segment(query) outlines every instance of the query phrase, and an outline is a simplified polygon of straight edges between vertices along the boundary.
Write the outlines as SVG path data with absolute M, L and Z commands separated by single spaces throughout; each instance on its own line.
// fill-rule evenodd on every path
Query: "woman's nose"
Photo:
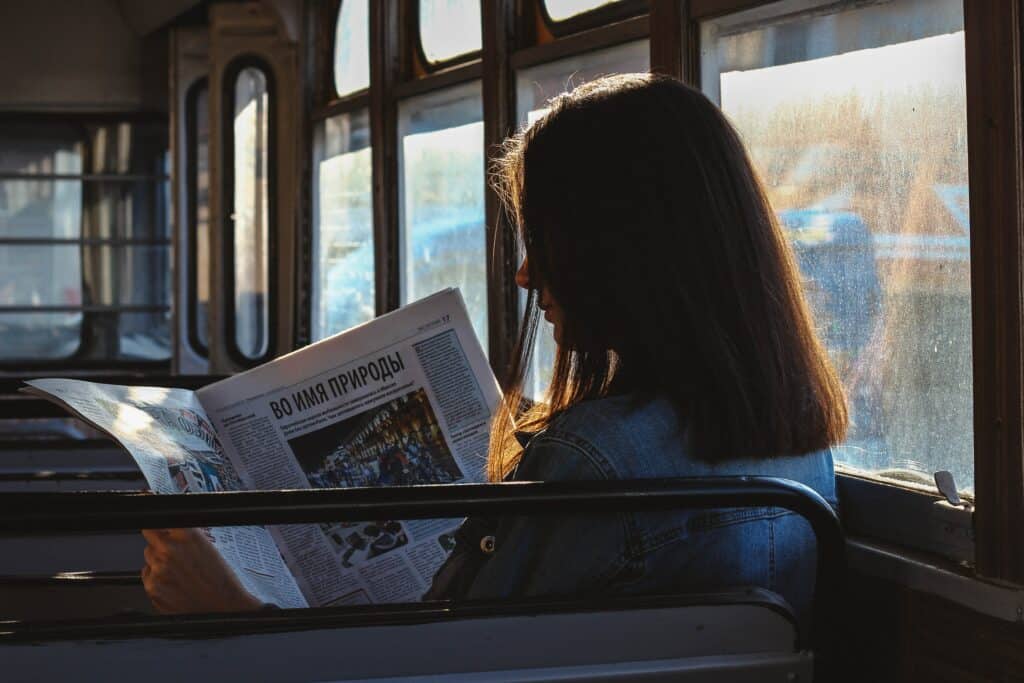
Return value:
M 524 289 L 529 289 L 530 283 L 528 268 L 528 263 L 525 257 L 515 276 L 515 281 L 518 286 Z

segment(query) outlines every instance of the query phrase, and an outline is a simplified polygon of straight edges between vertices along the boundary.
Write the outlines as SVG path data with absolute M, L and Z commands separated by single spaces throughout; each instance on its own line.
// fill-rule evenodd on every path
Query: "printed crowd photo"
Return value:
M 316 488 L 382 486 L 451 483 L 464 477 L 442 437 L 442 431 L 424 390 L 418 389 L 401 397 L 319 430 L 289 440 L 289 444 L 311 485 Z
M 441 428 L 425 391 L 417 390 L 316 431 L 288 440 L 290 445 L 311 486 L 321 488 L 388 486 L 452 483 L 462 479 L 463 475 L 444 440 Z M 406 545 L 409 539 L 400 522 L 383 520 L 366 523 L 326 523 L 319 526 L 341 557 L 342 567 L 351 567 L 356 560 L 371 558 Z

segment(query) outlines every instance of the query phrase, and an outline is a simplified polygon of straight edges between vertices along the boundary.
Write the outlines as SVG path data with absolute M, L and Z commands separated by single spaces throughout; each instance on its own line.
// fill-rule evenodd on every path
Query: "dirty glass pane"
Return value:
M 769 197 L 795 252 L 819 333 L 845 383 L 852 412 L 849 440 L 836 451 L 842 464 L 880 477 L 931 485 L 934 470 L 951 470 L 960 488 L 973 489 L 972 390 L 968 185 L 963 4 L 956 0 L 896 0 L 822 11 L 816 2 L 782 2 L 706 23 L 701 28 L 702 85 L 737 126 L 765 183 Z
M 517 74 L 517 100 L 520 125 L 531 124 L 547 111 L 546 103 L 551 98 L 598 77 L 618 73 L 645 72 L 649 70 L 649 42 L 644 40 L 609 49 L 576 56 L 523 70 Z M 534 349 L 524 388 L 524 395 L 535 400 L 541 400 L 550 383 L 556 351 L 553 325 L 540 317 L 538 324 Z M 525 306 L 525 292 L 521 296 L 521 304 Z
M 481 49 L 481 11 L 480 0 L 419 0 L 419 24 L 421 44 L 426 58 L 431 62 L 439 62 Z
M 81 342 L 82 312 L 27 312 L 5 313 L 0 308 L 0 338 L 3 344 L 3 358 L 17 360 L 57 360 L 69 358 L 79 350 Z
M 375 314 L 375 284 L 372 197 L 372 167 L 368 111 L 363 110 L 352 114 L 344 114 L 324 120 L 315 130 L 313 171 L 314 189 L 314 243 L 313 338 L 317 340 L 371 319 Z
M 82 225 L 83 185 L 82 180 L 24 179 L 0 179 L 0 237 L 21 239 L 34 238 L 76 239 L 81 236 Z
M 402 245 L 400 255 L 402 276 L 401 297 L 403 303 L 413 301 L 447 287 L 460 287 L 474 328 L 483 348 L 487 350 L 487 296 L 484 197 L 484 140 L 480 83 L 476 82 L 407 100 L 401 104 L 399 117 Z
M 83 298 L 82 266 L 81 249 L 77 244 L 41 245 L 6 245 L 0 248 L 0 307 L 65 306 L 80 306 Z
M 233 133 L 233 234 L 235 342 L 238 351 L 247 358 L 256 359 L 263 357 L 269 348 L 269 199 L 268 174 L 270 165 L 269 132 L 269 95 L 266 75 L 259 68 L 247 67 L 240 72 L 235 82 Z
M 116 318 L 117 358 L 125 360 L 157 361 L 169 359 L 171 344 L 170 334 L 171 328 L 171 313 L 169 309 L 165 311 L 123 312 L 113 314 Z
M 338 96 L 344 96 L 369 87 L 370 80 L 369 71 L 369 7 L 368 0 L 343 0 L 338 15 L 335 34 L 334 53 L 334 83 Z

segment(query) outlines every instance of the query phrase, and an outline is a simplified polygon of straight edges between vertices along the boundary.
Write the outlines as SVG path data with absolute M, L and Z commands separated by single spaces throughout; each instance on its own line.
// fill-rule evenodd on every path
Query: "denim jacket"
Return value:
M 791 604 L 801 623 L 807 625 L 814 578 L 815 554 L 813 533 L 804 519 L 776 507 L 544 517 L 513 517 L 492 521 L 470 517 L 458 532 L 455 552 L 437 573 L 425 599 L 441 599 L 699 592 L 739 586 L 759 586 L 779 593 Z M 829 450 L 801 456 L 756 460 L 733 460 L 711 463 L 695 459 L 687 452 L 685 430 L 674 407 L 665 399 L 638 401 L 634 396 L 618 396 L 584 402 L 567 410 L 529 440 L 512 478 L 525 481 L 598 480 L 739 475 L 779 476 L 805 483 L 836 506 L 833 464 Z

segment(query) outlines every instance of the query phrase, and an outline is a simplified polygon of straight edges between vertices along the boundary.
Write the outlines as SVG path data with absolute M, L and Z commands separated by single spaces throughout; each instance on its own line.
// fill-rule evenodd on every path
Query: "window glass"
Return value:
M 549 17 L 555 21 L 561 21 L 594 9 L 603 6 L 611 4 L 620 0 L 544 0 L 545 7 Z
M 481 49 L 481 11 L 480 0 L 419 0 L 419 24 L 421 44 L 426 58 L 431 62 L 439 62 Z
M 194 165 L 189 177 L 191 198 L 189 219 L 192 227 L 190 239 L 192 252 L 190 256 L 193 295 L 193 301 L 189 302 L 192 318 L 190 322 L 192 335 L 199 346 L 199 351 L 205 353 L 209 345 L 208 339 L 210 267 L 209 163 L 209 114 L 208 87 L 202 83 L 196 91 L 190 116 L 189 130 L 191 137 L 189 142 L 191 161 Z
M 11 238 L 40 238 L 79 239 L 82 227 L 82 180 L 1 179 L 0 184 L 0 236 Z
M 0 312 L 0 339 L 3 339 L 3 359 L 17 360 L 50 361 L 70 358 L 81 348 L 82 312 L 47 312 L 36 311 Z M 9 308 L 5 302 L 2 308 Z M 5 259 L 0 254 L 0 261 Z
M 334 81 L 337 94 L 343 96 L 369 87 L 369 0 L 343 0 L 338 15 L 335 33 L 334 54 Z
M 93 239 L 124 240 L 143 242 L 154 241 L 168 242 L 170 238 L 168 212 L 167 182 L 125 180 L 114 181 L 97 180 L 86 183 L 82 186 L 81 193 L 83 203 L 81 219 L 83 233 Z
M 546 103 L 551 98 L 600 76 L 619 73 L 647 72 L 649 68 L 649 42 L 644 40 L 605 50 L 580 55 L 530 68 L 519 72 L 517 76 L 518 117 L 521 125 L 533 123 L 547 111 Z M 535 344 L 523 394 L 535 400 L 542 398 L 550 382 L 556 351 L 553 325 L 541 317 L 538 321 Z M 521 293 L 520 302 L 525 306 L 525 293 Z
M 270 165 L 269 132 L 269 94 L 266 74 L 258 68 L 246 67 L 240 71 L 235 81 L 233 133 L 233 235 L 235 339 L 237 350 L 247 358 L 256 359 L 266 356 L 269 346 L 269 200 L 268 173 Z
M 8 244 L 0 251 L 4 288 L 3 304 L 16 307 L 115 306 L 164 306 L 169 304 L 169 292 L 166 288 L 168 250 L 162 246 L 70 244 Z M 38 277 L 43 272 L 47 277 Z
M 487 350 L 487 295 L 484 198 L 484 138 L 482 116 L 481 85 L 477 82 L 401 102 L 399 116 L 401 178 L 402 274 L 402 303 L 410 302 L 447 287 L 460 286 L 472 322 L 483 347 Z
M 71 127 L 51 127 L 43 131 L 27 125 L 10 132 L 17 134 L 4 136 L 3 145 L 0 149 L 0 172 L 5 173 L 31 175 L 62 174 L 79 175 L 83 173 L 83 160 L 86 144 L 80 132 Z
M 819 333 L 845 383 L 852 415 L 849 439 L 836 453 L 843 464 L 881 476 L 930 484 L 934 470 L 951 470 L 961 489 L 973 489 L 972 388 L 968 187 L 963 4 L 957 0 L 897 0 L 824 12 L 807 2 L 785 2 L 702 25 L 702 84 L 740 130 L 796 255 Z
M 375 314 L 375 283 L 372 196 L 372 166 L 368 112 L 364 110 L 353 114 L 344 114 L 322 121 L 315 130 L 313 171 L 314 189 L 314 274 L 312 326 L 314 339 L 320 339 L 371 319 Z
M 0 251 L 0 302 L 5 307 L 26 307 L 81 306 L 83 299 L 82 262 L 79 244 L 7 244 Z
M 170 343 L 170 313 L 159 310 L 145 310 L 143 311 L 124 311 L 117 314 L 118 344 L 118 357 L 125 360 L 156 361 L 168 359 Z M 167 286 L 170 286 L 169 278 L 166 278 Z M 157 278 L 158 283 L 165 278 Z
M 0 362 L 62 360 L 74 357 L 86 360 L 169 359 L 170 251 L 166 123 L 9 123 L 0 133 L 0 251 Z

